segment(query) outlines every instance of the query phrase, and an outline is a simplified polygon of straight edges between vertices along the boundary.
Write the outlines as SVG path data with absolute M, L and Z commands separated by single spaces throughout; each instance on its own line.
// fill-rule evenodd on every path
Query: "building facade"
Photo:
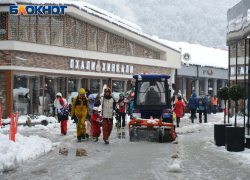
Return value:
M 132 75 L 145 72 L 150 73 L 165 74 L 172 75 L 176 68 L 181 68 L 181 54 L 179 50 L 158 42 L 149 36 L 142 33 L 133 24 L 119 18 L 113 17 L 103 12 L 98 12 L 98 9 L 81 9 L 77 6 L 79 2 L 75 4 L 72 2 L 65 10 L 65 14 L 53 15 L 22 15 L 13 15 L 9 13 L 10 4 L 0 4 L 0 102 L 2 105 L 2 111 L 3 117 L 8 117 L 12 112 L 19 111 L 19 115 L 28 114 L 44 114 L 46 111 L 51 113 L 54 110 L 52 105 L 57 92 L 61 92 L 70 104 L 79 91 L 82 87 L 91 90 L 93 94 L 102 93 L 104 83 L 111 88 L 114 95 L 125 92 L 131 88 Z M 35 4 L 21 3 L 16 2 L 18 6 L 34 5 Z
M 249 39 L 250 31 L 249 21 L 250 13 L 250 0 L 241 0 L 240 2 L 228 10 L 227 15 L 227 46 L 229 46 L 229 73 L 228 78 L 230 82 L 229 86 L 236 85 L 242 85 L 245 90 L 245 94 L 243 99 L 239 100 L 238 105 L 238 112 L 235 112 L 236 106 L 234 101 L 229 101 L 229 117 L 233 117 L 237 113 L 238 118 L 244 119 L 244 125 L 248 124 L 247 126 L 249 127 L 249 106 L 248 99 L 250 96 L 249 86 L 250 86 L 248 79 L 249 79 L 249 65 L 250 61 L 249 56 L 250 51 L 249 49 L 250 43 Z M 249 133 L 249 128 L 248 129 L 248 135 Z
M 228 70 L 228 69 L 219 68 L 197 65 L 190 65 L 187 67 L 186 65 L 182 65 L 182 68 L 177 70 L 177 86 L 178 92 L 180 89 L 183 94 L 186 94 L 187 100 L 190 98 L 192 93 L 194 92 L 199 96 L 202 91 L 206 94 L 204 95 L 209 95 L 212 97 L 216 95 L 219 88 L 227 86 Z M 224 101 L 219 100 L 219 106 L 218 110 L 223 110 L 224 108 Z

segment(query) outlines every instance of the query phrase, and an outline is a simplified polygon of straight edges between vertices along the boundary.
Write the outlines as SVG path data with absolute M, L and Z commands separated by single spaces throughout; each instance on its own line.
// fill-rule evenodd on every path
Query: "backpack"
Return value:
M 199 101 L 199 105 L 201 106 L 205 106 L 204 98 L 200 98 Z

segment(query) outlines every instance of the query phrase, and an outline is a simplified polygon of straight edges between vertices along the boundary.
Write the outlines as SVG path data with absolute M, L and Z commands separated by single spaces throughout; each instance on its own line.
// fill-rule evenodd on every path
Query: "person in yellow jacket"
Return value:
M 80 143 L 81 139 L 85 139 L 86 132 L 85 121 L 87 114 L 90 114 L 89 109 L 89 102 L 87 97 L 85 97 L 85 89 L 81 88 L 78 96 L 74 98 L 72 105 L 72 109 L 71 112 L 72 118 L 77 118 L 78 123 L 77 126 L 77 138 Z

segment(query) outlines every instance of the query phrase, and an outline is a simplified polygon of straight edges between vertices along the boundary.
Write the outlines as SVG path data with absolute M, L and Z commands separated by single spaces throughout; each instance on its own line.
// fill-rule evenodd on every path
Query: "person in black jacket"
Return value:
M 67 104 L 65 103 L 63 98 L 62 97 L 59 99 L 59 103 L 60 103 L 58 107 L 58 119 L 61 124 L 61 133 L 62 135 L 66 135 L 67 131 L 67 122 L 69 114 L 69 110 Z

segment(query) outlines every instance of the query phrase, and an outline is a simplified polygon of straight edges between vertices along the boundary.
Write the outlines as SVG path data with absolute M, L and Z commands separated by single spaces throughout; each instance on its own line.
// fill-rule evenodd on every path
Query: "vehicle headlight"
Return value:
M 141 113 L 133 113 L 133 118 L 141 118 Z

